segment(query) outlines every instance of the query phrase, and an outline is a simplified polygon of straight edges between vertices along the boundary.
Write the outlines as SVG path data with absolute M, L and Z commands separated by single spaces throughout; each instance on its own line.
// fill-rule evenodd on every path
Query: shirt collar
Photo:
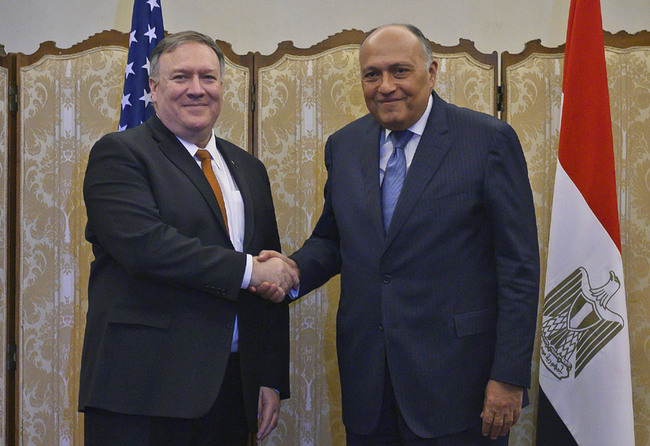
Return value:
M 431 94 L 429 97 L 427 106 L 424 112 L 417 122 L 407 129 L 416 135 L 421 137 L 423 133 L 427 123 L 430 113 L 432 109 L 433 97 Z M 382 145 L 388 140 L 389 136 L 392 131 L 388 129 L 384 129 L 382 133 L 382 138 L 381 143 Z
M 217 155 L 216 139 L 214 132 L 211 132 L 210 138 L 204 149 L 208 151 L 211 155 L 212 159 L 216 159 Z M 195 157 L 196 153 L 200 148 L 195 144 L 187 141 L 177 136 L 177 138 L 183 145 L 192 157 Z

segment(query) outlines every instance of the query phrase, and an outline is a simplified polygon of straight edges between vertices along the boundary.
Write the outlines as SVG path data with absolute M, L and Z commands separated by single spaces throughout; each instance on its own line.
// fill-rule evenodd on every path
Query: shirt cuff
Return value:
M 252 274 L 253 261 L 252 256 L 253 255 L 247 254 L 246 257 L 246 265 L 243 278 L 242 280 L 241 289 L 246 289 L 249 287 Z
M 296 300 L 299 297 L 300 287 L 299 285 L 297 290 L 292 288 L 287 295 L 288 298 L 292 301 Z

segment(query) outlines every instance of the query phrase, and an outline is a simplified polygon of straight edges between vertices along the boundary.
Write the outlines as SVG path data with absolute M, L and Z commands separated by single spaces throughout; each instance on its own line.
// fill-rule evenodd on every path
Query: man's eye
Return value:
M 369 73 L 364 74 L 364 79 L 367 80 L 372 80 L 377 78 L 378 77 L 377 73 L 373 72 L 369 72 Z

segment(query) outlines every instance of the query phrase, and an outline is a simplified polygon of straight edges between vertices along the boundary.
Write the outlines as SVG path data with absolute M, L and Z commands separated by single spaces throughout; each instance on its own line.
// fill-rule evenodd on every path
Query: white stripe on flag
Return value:
M 612 322 L 609 326 L 602 329 L 585 330 L 567 329 L 565 335 L 570 336 L 579 334 L 583 349 L 594 352 L 576 377 L 578 348 L 567 357 L 572 366 L 568 377 L 560 379 L 547 367 L 543 348 L 540 366 L 540 384 L 559 415 L 579 445 L 591 446 L 634 445 L 634 432 L 630 375 L 629 347 L 624 282 L 621 255 L 610 236 L 588 206 L 580 192 L 558 162 L 556 174 L 550 233 L 545 292 L 547 299 L 554 289 L 581 266 L 587 274 L 592 293 L 597 293 L 595 289 L 607 284 L 611 280 L 610 271 L 618 278 L 621 287 L 611 294 L 616 287 L 605 287 L 603 293 L 611 292 L 609 300 L 605 299 L 603 308 L 594 305 L 592 313 L 593 319 Z M 587 319 L 584 313 L 592 307 L 575 305 L 573 314 L 569 309 L 558 321 L 557 337 L 568 326 L 584 324 Z M 550 320 L 549 309 L 545 302 L 543 324 Z M 605 337 L 604 345 L 599 344 L 599 335 Z M 616 333 L 611 339 L 607 340 L 607 333 Z M 598 299 L 592 294 L 587 298 Z

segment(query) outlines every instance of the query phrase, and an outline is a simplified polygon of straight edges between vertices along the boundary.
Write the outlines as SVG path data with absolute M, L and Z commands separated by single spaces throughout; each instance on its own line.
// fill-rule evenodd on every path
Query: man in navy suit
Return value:
M 266 281 L 276 284 L 280 294 L 292 287 L 298 276 L 282 261 L 260 263 L 253 255 L 264 249 L 281 249 L 268 177 L 264 165 L 242 149 L 215 136 L 212 130 L 221 110 L 224 55 L 210 37 L 194 32 L 181 32 L 163 39 L 152 54 L 150 87 L 157 114 L 139 127 L 102 137 L 91 150 L 83 188 L 88 217 L 86 235 L 95 256 L 90 273 L 87 320 L 81 367 L 79 409 L 85 413 L 85 445 L 165 445 L 176 446 L 202 444 L 230 446 L 245 445 L 251 431 L 261 440 L 276 426 L 281 398 L 289 396 L 288 305 L 277 306 L 249 292 L 246 287 Z
M 371 31 L 360 47 L 359 57 L 363 92 L 370 114 L 340 129 L 327 140 L 324 160 L 328 171 L 323 212 L 309 240 L 289 259 L 276 253 L 263 252 L 261 258 L 282 258 L 300 271 L 300 297 L 341 273 L 341 293 L 337 319 L 337 349 L 342 391 L 343 417 L 349 445 L 460 445 L 507 444 L 509 428 L 517 422 L 529 383 L 538 298 L 539 264 L 535 215 L 524 156 L 515 132 L 509 125 L 491 116 L 450 105 L 433 92 L 437 68 L 428 41 L 417 28 L 409 25 L 387 25 Z M 262 285 L 255 291 L 273 293 L 277 287 Z

